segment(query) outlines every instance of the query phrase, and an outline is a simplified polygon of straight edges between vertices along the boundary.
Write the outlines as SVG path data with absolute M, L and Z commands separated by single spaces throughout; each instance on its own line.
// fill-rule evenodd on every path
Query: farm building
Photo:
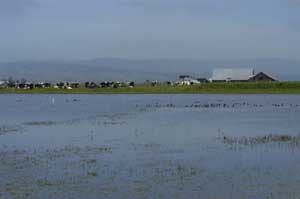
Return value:
M 207 83 L 209 82 L 208 79 L 204 78 L 195 78 L 189 75 L 180 75 L 179 78 L 180 81 L 183 82 L 188 82 L 197 84 L 202 83 Z
M 1 81 L 0 79 L 0 88 L 2 88 L 6 87 L 7 83 L 6 81 Z
M 234 68 L 228 69 L 228 68 L 226 69 L 214 69 L 213 72 L 211 80 L 213 82 L 244 82 L 249 81 L 250 78 L 254 77 L 254 69 L 242 68 Z
M 179 79 L 183 81 L 189 79 L 193 78 L 189 75 L 181 75 L 180 74 Z
M 261 72 L 257 74 L 249 79 L 249 81 L 263 81 L 265 82 L 278 81 L 275 77 L 273 77 L 270 75 L 263 72 Z
M 176 83 L 179 85 L 190 85 L 204 83 L 198 80 L 203 80 L 201 79 L 197 79 L 189 75 L 180 75 L 179 78 L 180 81 Z
M 210 81 L 206 78 L 197 78 L 197 82 L 198 81 L 201 83 L 208 83 Z

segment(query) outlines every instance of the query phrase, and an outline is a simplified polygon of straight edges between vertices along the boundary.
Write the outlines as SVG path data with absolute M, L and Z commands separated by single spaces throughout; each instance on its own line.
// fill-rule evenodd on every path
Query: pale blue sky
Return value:
M 81 59 L 88 59 L 98 57 L 118 57 L 140 59 L 175 58 L 218 59 L 271 58 L 298 59 L 300 50 L 300 0 L 85 0 L 0 0 L 0 61 L 22 60 Z

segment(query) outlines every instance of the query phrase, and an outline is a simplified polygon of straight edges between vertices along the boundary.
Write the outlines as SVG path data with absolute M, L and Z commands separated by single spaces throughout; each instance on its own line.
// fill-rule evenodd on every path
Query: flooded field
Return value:
M 300 95 L 95 95 L 0 95 L 0 199 L 47 198 L 60 199 L 64 198 L 84 199 L 154 199 L 196 199 L 200 198 L 211 199 L 221 198 L 226 199 L 296 199 L 300 198 Z

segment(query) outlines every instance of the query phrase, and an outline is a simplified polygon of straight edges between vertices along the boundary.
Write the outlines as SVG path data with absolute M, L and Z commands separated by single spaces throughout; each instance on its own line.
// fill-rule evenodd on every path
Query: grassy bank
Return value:
M 83 87 L 71 90 L 50 88 L 36 88 L 31 90 L 27 90 L 10 88 L 4 88 L 0 89 L 0 94 L 300 94 L 300 82 L 272 82 L 268 83 L 264 82 L 254 83 L 246 82 L 248 83 L 211 83 L 198 85 L 186 86 L 178 86 L 158 85 L 154 86 L 148 85 L 138 85 L 133 88 L 99 88 L 95 89 L 83 88 Z

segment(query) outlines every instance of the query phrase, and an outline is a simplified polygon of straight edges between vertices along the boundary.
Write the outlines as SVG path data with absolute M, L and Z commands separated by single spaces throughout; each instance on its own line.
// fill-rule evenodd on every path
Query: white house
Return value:
M 7 83 L 6 81 L 1 81 L 0 79 L 0 87 L 5 87 Z
M 196 84 L 200 84 L 201 82 L 191 76 L 187 75 L 183 75 L 179 76 L 180 81 L 176 83 L 179 85 L 189 85 Z

